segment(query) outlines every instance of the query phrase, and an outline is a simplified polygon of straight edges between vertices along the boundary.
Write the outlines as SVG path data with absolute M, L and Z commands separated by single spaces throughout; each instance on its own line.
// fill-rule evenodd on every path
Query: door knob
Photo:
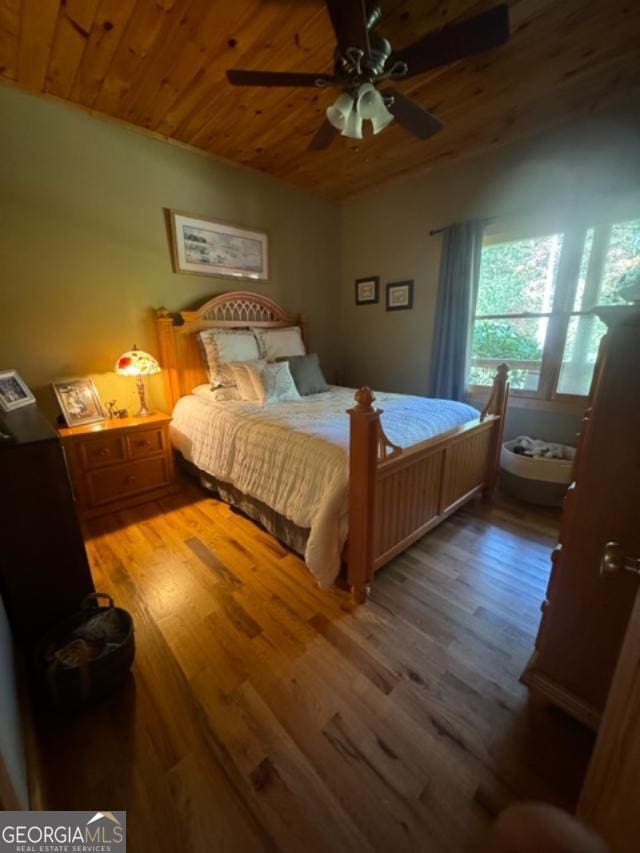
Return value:
M 600 574 L 605 577 L 624 571 L 640 575 L 640 558 L 628 557 L 622 545 L 616 542 L 608 542 L 604 547 L 600 564 Z

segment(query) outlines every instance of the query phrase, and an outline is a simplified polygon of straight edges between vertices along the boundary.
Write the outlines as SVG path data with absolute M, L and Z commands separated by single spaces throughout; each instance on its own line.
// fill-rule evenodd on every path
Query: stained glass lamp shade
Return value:
M 150 354 L 139 349 L 134 345 L 133 349 L 122 354 L 116 362 L 114 370 L 117 374 L 125 376 L 135 376 L 137 381 L 137 387 L 140 403 L 140 410 L 137 416 L 147 416 L 152 413 L 147 407 L 146 403 L 143 376 L 159 373 L 161 369 L 156 359 Z

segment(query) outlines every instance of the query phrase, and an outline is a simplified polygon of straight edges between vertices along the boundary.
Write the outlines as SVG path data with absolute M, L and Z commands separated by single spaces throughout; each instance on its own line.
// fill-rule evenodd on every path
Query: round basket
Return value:
M 80 611 L 57 625 L 42 638 L 36 647 L 34 663 L 37 681 L 48 700 L 57 707 L 66 707 L 92 703 L 117 689 L 125 679 L 135 658 L 135 646 L 133 622 L 131 615 L 125 610 L 114 606 L 113 598 L 106 593 L 94 593 L 84 598 Z M 88 643 L 76 637 L 86 628 L 90 628 L 99 614 L 109 614 L 109 626 L 116 631 L 117 640 L 100 643 Z M 106 599 L 107 605 L 102 607 L 99 603 L 100 599 Z
M 564 458 L 531 457 L 514 453 L 515 439 L 502 444 L 500 459 L 501 477 L 501 486 L 511 495 L 526 502 L 543 506 L 561 506 L 571 480 L 576 449 L 569 446 L 562 446 Z

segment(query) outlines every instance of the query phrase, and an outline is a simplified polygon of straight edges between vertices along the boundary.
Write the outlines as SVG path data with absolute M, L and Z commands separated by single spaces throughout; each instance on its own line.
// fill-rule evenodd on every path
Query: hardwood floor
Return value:
M 319 591 L 299 559 L 243 517 L 189 484 L 181 494 L 90 523 L 87 543 L 97 588 L 109 592 L 134 615 L 138 652 L 132 678 L 121 692 L 103 704 L 73 717 L 44 715 L 37 721 L 47 808 L 127 809 L 130 851 L 344 851 L 467 851 L 484 849 L 492 814 L 513 798 L 536 797 L 573 808 L 592 744 L 592 735 L 561 713 L 532 706 L 517 679 L 533 646 L 555 533 L 556 517 L 503 501 L 463 509 L 378 573 L 369 604 L 356 609 L 343 590 Z

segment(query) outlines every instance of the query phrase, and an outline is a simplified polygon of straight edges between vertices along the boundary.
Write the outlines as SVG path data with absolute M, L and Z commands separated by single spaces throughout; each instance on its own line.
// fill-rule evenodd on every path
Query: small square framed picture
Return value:
M 82 425 L 104 420 L 105 414 L 94 381 L 89 378 L 73 378 L 58 381 L 51 383 L 64 419 L 69 427 Z
M 0 371 L 0 411 L 5 412 L 10 412 L 23 406 L 35 403 L 35 397 L 19 375 L 15 370 Z
M 355 304 L 358 305 L 379 303 L 379 276 L 372 276 L 366 278 L 356 279 L 355 284 Z
M 407 310 L 413 308 L 413 293 L 414 283 L 412 279 L 407 281 L 393 282 L 386 284 L 386 311 Z

